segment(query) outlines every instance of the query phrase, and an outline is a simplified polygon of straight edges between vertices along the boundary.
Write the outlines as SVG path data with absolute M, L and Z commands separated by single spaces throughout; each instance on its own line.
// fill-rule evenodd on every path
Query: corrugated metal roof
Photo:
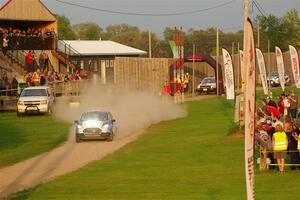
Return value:
M 32 21 L 47 21 L 52 22 L 56 21 L 56 18 L 46 6 L 39 0 L 8 0 L 0 9 L 0 19 L 3 20 L 11 20 Z
M 63 40 L 63 42 L 70 46 L 76 51 L 82 55 L 87 55 L 85 56 L 92 55 L 116 55 L 114 56 L 121 55 L 143 55 L 147 54 L 147 52 L 131 47 L 112 41 L 106 40 L 105 41 L 99 40 Z

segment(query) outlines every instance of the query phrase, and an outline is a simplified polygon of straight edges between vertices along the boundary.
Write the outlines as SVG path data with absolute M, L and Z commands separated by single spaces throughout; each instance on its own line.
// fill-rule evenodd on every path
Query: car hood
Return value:
M 93 120 L 89 120 L 81 122 L 81 125 L 85 128 L 98 128 L 102 127 L 103 123 L 103 121 Z
M 23 96 L 25 97 L 21 97 L 20 96 L 19 101 L 39 101 L 46 100 L 49 98 L 46 96 Z
M 216 86 L 216 83 L 203 83 L 205 84 L 200 83 L 199 86 Z

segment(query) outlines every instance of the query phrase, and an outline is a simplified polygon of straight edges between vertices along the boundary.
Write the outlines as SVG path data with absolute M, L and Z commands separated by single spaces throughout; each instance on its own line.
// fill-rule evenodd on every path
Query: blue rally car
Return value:
M 75 122 L 75 133 L 76 143 L 81 142 L 81 140 L 85 140 L 102 139 L 109 141 L 113 141 L 117 128 L 115 125 L 115 120 L 110 112 L 98 111 L 92 111 L 90 112 L 86 112 L 82 114 L 79 121 L 77 119 Z

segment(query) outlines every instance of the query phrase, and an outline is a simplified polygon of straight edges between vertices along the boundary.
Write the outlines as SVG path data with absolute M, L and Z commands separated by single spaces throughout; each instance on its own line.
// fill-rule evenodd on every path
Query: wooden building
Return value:
M 10 37 L 10 47 L 12 50 L 47 49 L 55 49 L 57 41 L 56 42 L 57 30 L 57 20 L 55 15 L 39 0 L 8 0 L 0 9 L 0 37 L 7 35 Z M 50 36 L 50 33 L 54 35 Z

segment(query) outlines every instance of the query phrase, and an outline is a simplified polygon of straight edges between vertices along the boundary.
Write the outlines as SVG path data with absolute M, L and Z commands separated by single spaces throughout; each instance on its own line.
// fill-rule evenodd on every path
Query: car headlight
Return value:
M 24 101 L 18 101 L 18 105 L 21 106 L 23 106 L 24 105 Z
M 198 85 L 197 88 L 200 89 L 200 85 Z
M 43 105 L 47 104 L 47 100 L 42 100 L 41 103 L 41 105 Z
M 78 129 L 82 129 L 84 127 L 82 125 L 78 124 L 77 127 Z

